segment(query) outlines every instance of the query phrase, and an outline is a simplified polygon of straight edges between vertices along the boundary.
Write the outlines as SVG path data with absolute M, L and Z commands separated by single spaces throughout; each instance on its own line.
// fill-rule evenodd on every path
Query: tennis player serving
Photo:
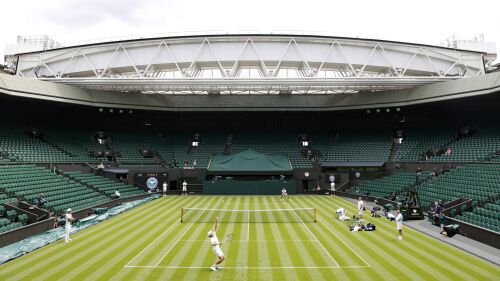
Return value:
M 214 228 L 208 232 L 208 236 L 210 240 L 211 246 L 212 244 L 214 254 L 217 256 L 217 262 L 209 268 L 213 271 L 216 271 L 220 269 L 219 266 L 225 259 L 224 255 L 221 249 L 220 250 L 220 245 L 224 242 L 219 242 L 219 240 L 216 233 L 218 229 L 218 218 L 216 218 Z

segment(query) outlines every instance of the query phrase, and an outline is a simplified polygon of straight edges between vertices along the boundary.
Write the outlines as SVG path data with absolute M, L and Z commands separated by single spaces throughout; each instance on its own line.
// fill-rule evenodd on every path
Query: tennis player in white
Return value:
M 398 240 L 403 240 L 402 235 L 403 219 L 403 215 L 401 213 L 400 209 L 397 209 L 397 215 L 395 219 L 396 221 L 397 231 L 398 229 L 399 235 Z
M 187 184 L 186 180 L 184 180 L 182 186 L 182 196 L 187 196 Z
M 286 189 L 287 188 L 283 187 L 281 193 L 280 201 L 281 200 L 284 198 L 287 198 L 285 199 L 289 200 L 289 195 L 288 197 Z
M 216 263 L 209 268 L 213 271 L 220 270 L 219 265 L 225 260 L 225 256 L 220 248 L 220 244 L 221 246 L 223 242 L 219 242 L 219 240 L 216 234 L 216 233 L 218 229 L 218 220 L 216 217 L 214 228 L 208 232 L 208 236 L 210 240 L 211 246 L 212 244 L 214 254 L 216 255 L 218 259 Z
M 71 227 L 71 223 L 74 219 L 71 213 L 72 209 L 68 208 L 65 217 L 65 241 L 66 243 L 72 241 L 72 239 L 70 239 Z
M 362 219 L 364 206 L 364 201 L 363 203 L 362 197 L 359 197 L 358 205 L 357 210 L 358 208 L 358 215 L 360 219 Z
M 335 188 L 335 184 L 336 183 L 332 182 L 331 181 L 330 188 L 331 186 L 330 195 L 335 196 L 336 189 Z

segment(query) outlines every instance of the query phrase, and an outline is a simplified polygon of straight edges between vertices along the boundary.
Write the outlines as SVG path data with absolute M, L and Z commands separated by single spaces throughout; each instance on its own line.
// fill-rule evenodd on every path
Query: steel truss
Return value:
M 51 50 L 17 55 L 17 75 L 68 84 L 86 88 L 119 91 L 136 91 L 160 93 L 264 93 L 338 93 L 408 88 L 426 84 L 484 74 L 484 53 L 406 43 L 359 39 L 312 36 L 268 35 L 214 35 L 159 38 L 104 43 Z

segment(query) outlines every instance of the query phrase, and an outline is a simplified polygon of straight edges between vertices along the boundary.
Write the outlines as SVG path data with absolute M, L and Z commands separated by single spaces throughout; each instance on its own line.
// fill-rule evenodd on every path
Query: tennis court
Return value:
M 190 197 L 165 197 L 154 201 L 74 235 L 71 243 L 57 242 L 4 265 L 0 266 L 0 280 L 7 280 L 342 280 L 495 280 L 500 273 L 498 267 L 405 227 L 405 237 L 403 241 L 396 241 L 395 225 L 384 218 L 368 218 L 367 222 L 377 225 L 377 231 L 351 233 L 344 222 L 335 219 L 335 209 L 345 207 L 350 215 L 357 207 L 341 199 L 324 196 L 295 196 L 288 202 L 280 201 L 278 196 L 194 196 Z M 222 270 L 214 272 L 208 268 L 216 261 L 207 234 L 213 225 L 213 216 L 219 216 L 222 221 L 217 235 L 222 240 L 227 234 L 233 234 L 234 240 L 221 246 L 227 259 L 222 265 Z M 182 224 L 179 215 L 182 208 L 191 213 Z M 316 210 L 316 220 L 308 218 L 312 209 Z M 239 213 L 231 210 L 246 210 Z M 260 210 L 260 213 L 247 210 Z M 252 217 L 251 212 L 259 214 Z

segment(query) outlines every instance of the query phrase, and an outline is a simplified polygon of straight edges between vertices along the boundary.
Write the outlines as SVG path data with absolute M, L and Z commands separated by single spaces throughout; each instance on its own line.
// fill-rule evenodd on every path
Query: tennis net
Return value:
M 190 208 L 181 208 L 181 222 L 214 222 L 217 217 L 219 222 L 234 223 L 305 223 L 316 222 L 316 208 L 302 208 L 280 209 L 250 210 L 217 209 Z

